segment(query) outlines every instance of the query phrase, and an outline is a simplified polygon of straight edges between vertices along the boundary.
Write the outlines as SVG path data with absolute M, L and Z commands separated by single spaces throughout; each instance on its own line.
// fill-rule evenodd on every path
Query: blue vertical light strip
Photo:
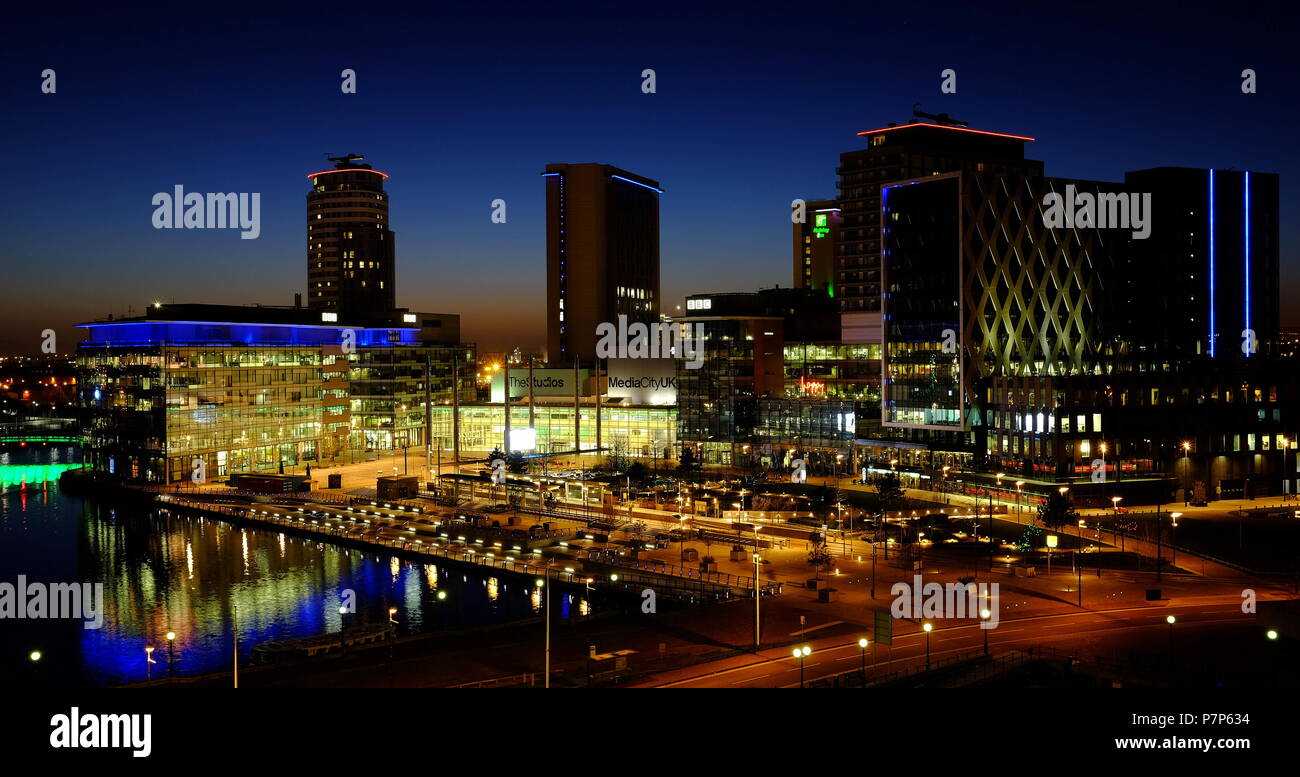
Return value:
M 1249 174 L 1247 170 L 1244 174 L 1244 288 L 1245 322 L 1244 329 L 1251 330 L 1250 257 L 1250 184 Z M 1249 358 L 1250 354 L 1248 350 L 1245 355 Z
M 1215 225 L 1214 220 L 1215 216 L 1214 169 L 1209 169 L 1209 303 L 1209 354 L 1212 359 L 1215 355 L 1215 333 L 1216 329 L 1215 316 Z

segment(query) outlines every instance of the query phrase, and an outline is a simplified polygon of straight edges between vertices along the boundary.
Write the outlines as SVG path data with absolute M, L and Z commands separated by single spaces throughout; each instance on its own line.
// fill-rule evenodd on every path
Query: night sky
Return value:
M 41 329 L 56 328 L 64 352 L 76 341 L 71 324 L 161 301 L 291 304 L 294 292 L 305 292 L 305 175 L 331 166 L 324 157 L 354 152 L 387 173 L 397 250 L 398 305 L 461 314 L 464 336 L 486 350 L 543 345 L 545 280 L 543 167 L 550 162 L 603 162 L 656 179 L 662 183 L 661 242 L 665 313 L 689 294 L 791 284 L 789 201 L 834 196 L 838 153 L 863 146 L 855 132 L 909 119 L 913 103 L 969 121 L 972 127 L 1034 136 L 1027 155 L 1045 161 L 1048 175 L 1120 181 L 1125 170 L 1164 165 L 1248 169 L 1282 174 L 1283 323 L 1300 324 L 1293 298 L 1300 289 L 1296 55 L 1294 19 L 1279 6 L 1230 5 L 1231 11 L 1137 10 L 1138 3 L 1026 4 L 796 3 L 715 6 L 657 3 L 416 5 L 318 3 L 288 11 L 245 10 L 233 3 L 173 4 L 119 12 L 68 4 L 8 15 L 0 78 L 7 182 L 0 217 L 0 353 L 37 351 Z M 236 230 L 154 230 L 151 197 L 178 184 L 197 192 L 261 192 L 262 230 L 258 240 L 241 240 Z M 340 93 L 342 69 L 358 71 L 358 94 Z M 957 70 L 957 95 L 940 94 L 942 69 Z M 1258 94 L 1241 93 L 1241 69 L 1257 70 Z M 40 72 L 57 71 L 57 95 L 40 93 Z M 508 223 L 490 222 L 490 202 L 506 200 Z M 641 71 L 656 70 L 657 94 L 641 93 Z

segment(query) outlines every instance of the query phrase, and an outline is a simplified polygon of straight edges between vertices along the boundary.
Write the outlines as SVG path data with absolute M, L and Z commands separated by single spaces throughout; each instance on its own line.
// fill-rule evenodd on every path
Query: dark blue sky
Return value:
M 663 290 L 669 311 L 687 293 L 790 284 L 789 201 L 834 195 L 838 153 L 862 146 L 856 132 L 909 118 L 913 103 L 967 120 L 973 127 L 1031 135 L 1028 155 L 1045 161 L 1048 174 L 1120 181 L 1125 170 L 1164 165 L 1249 169 L 1282 174 L 1283 322 L 1298 324 L 1290 300 L 1300 290 L 1298 196 L 1296 27 L 1284 6 L 1232 5 L 1227 12 L 1120 4 L 794 4 L 486 3 L 446 9 L 430 4 L 314 4 L 289 10 L 247 10 L 231 4 L 158 5 L 122 12 L 68 5 L 8 17 L 0 80 L 7 182 L 0 218 L 0 351 L 34 351 L 42 328 L 58 328 L 67 351 L 74 323 L 153 300 L 286 304 L 305 287 L 305 174 L 327 167 L 325 154 L 361 153 L 387 173 L 397 242 L 399 306 L 461 314 L 466 337 L 493 351 L 509 343 L 537 347 L 544 341 L 544 204 L 541 171 L 547 162 L 607 162 L 656 179 L 664 186 L 661 227 Z M 197 192 L 261 192 L 262 236 L 242 241 L 236 231 L 152 229 L 150 197 L 177 184 Z M 358 72 L 358 94 L 341 94 L 339 72 L 346 67 Z M 939 72 L 956 69 L 958 94 L 941 95 Z M 1257 70 L 1259 93 L 1242 95 L 1239 72 Z M 57 70 L 57 95 L 40 93 L 40 71 Z M 508 223 L 490 223 L 490 201 L 506 199 Z M 657 94 L 641 94 L 642 69 L 657 70 Z

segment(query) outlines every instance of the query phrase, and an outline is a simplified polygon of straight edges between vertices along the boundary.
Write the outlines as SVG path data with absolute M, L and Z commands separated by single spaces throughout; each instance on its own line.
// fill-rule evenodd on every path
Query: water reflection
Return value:
M 118 683 L 146 678 L 146 645 L 155 645 L 153 676 L 167 673 L 167 631 L 174 632 L 175 672 L 186 674 L 228 670 L 231 662 L 233 607 L 238 607 L 241 656 L 247 660 L 255 643 L 338 630 L 343 620 L 338 609 L 346 591 L 355 592 L 356 613 L 347 615 L 348 625 L 385 622 L 389 605 L 397 607 L 401 634 L 454 629 L 527 617 L 540 611 L 539 591 L 525 579 L 377 556 L 263 529 L 242 527 L 165 511 L 148 512 L 75 498 L 52 489 L 44 495 L 16 493 L 0 496 L 0 581 L 14 581 L 21 573 L 34 582 L 104 582 L 104 628 L 84 630 L 80 621 L 0 621 L 0 644 L 7 646 L 5 660 L 39 648 L 46 658 L 17 684 L 66 685 Z M 556 617 L 590 613 L 589 603 L 555 593 Z

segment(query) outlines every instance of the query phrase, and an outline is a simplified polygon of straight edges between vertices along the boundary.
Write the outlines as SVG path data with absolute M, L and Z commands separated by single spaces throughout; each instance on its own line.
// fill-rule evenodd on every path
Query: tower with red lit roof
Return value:
M 395 309 L 395 260 L 394 233 L 390 230 L 388 201 L 383 184 L 388 175 L 361 162 L 362 156 L 350 154 L 345 157 L 331 158 L 336 167 L 307 175 L 313 186 L 307 195 L 308 285 L 308 308 L 347 315 L 384 313 Z
M 852 317 L 845 322 L 846 329 L 869 331 L 878 337 L 881 294 L 881 237 L 880 232 L 881 186 L 892 182 L 957 171 L 1043 175 L 1043 162 L 1025 159 L 1024 146 L 1032 137 L 973 129 L 962 126 L 914 121 L 856 133 L 865 139 L 868 147 L 842 153 L 838 170 L 841 219 L 835 261 L 839 276 L 836 291 L 843 313 L 863 313 L 876 315 Z M 861 340 L 848 332 L 849 340 Z

